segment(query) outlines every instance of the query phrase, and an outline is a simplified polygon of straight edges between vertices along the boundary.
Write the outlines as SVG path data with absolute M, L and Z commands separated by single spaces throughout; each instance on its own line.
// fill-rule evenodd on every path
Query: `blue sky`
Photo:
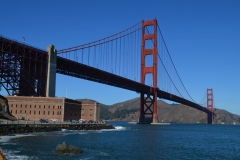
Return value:
M 207 88 L 213 88 L 215 105 L 216 108 L 224 109 L 236 114 L 240 114 L 240 107 L 239 103 L 240 97 L 240 54 L 240 1 L 236 0 L 164 0 L 101 0 L 88 0 L 83 1 L 73 0 L 69 1 L 65 0 L 52 1 L 46 0 L 25 0 L 19 1 L 15 0 L 1 1 L 0 19 L 0 35 L 22 42 L 24 35 L 26 43 L 45 50 L 49 44 L 54 44 L 58 50 L 97 40 L 121 31 L 133 25 L 142 20 L 150 20 L 156 18 L 160 27 L 173 60 L 185 86 L 195 101 L 198 102 L 202 100 Z M 57 97 L 66 97 L 74 99 L 79 98 L 86 98 L 93 99 L 105 104 L 112 104 L 140 96 L 137 93 L 121 89 L 83 80 L 57 74 Z M 0 94 L 7 94 L 3 89 Z

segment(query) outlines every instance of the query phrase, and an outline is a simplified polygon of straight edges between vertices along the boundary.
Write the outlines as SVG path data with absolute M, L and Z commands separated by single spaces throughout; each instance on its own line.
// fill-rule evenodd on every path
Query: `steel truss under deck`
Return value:
M 47 66 L 48 58 L 47 52 L 12 40 L 7 39 L 3 37 L 0 37 L 0 83 L 1 87 L 5 88 L 9 95 L 32 96 L 45 96 L 46 92 Z

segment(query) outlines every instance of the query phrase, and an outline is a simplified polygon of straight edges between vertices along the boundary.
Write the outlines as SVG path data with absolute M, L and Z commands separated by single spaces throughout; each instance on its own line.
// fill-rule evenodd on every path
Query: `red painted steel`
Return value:
M 208 114 L 208 120 L 209 122 L 207 123 L 212 123 L 213 125 L 214 121 L 214 109 L 213 104 L 214 106 L 213 96 L 213 92 L 212 88 L 208 88 L 207 91 L 207 110 L 208 108 L 211 112 L 212 110 L 212 114 Z
M 155 19 L 151 21 L 142 21 L 142 39 L 141 58 L 141 78 L 140 76 L 141 82 L 139 83 L 145 84 L 145 80 L 146 74 L 152 74 L 153 80 L 153 89 L 151 94 L 147 94 L 147 95 L 146 99 L 144 93 L 141 93 L 140 100 L 141 98 L 140 105 L 140 114 L 139 123 L 149 123 L 149 115 L 151 115 L 151 122 L 154 123 L 158 123 L 157 108 L 157 58 L 157 20 Z M 150 66 L 146 67 L 145 60 L 145 59 L 147 55 L 152 55 L 153 59 L 153 63 L 152 66 Z M 146 48 L 145 44 L 147 39 L 153 42 L 153 48 Z M 146 33 L 146 27 L 148 27 L 149 26 L 153 26 L 154 30 L 153 29 L 153 33 Z

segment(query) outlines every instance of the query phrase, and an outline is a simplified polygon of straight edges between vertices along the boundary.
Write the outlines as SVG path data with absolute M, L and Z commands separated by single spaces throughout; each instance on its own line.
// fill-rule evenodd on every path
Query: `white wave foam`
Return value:
M 127 130 L 128 128 L 127 127 L 119 126 L 115 126 L 114 125 L 115 129 L 105 129 L 97 130 L 94 132 L 102 133 L 100 132 L 109 131 L 118 131 Z
M 31 157 L 24 155 L 17 155 L 15 154 L 21 151 L 6 150 L 4 150 L 4 154 L 7 159 L 10 160 L 24 160 L 39 159 L 36 157 Z
M 63 129 L 60 131 L 55 132 L 59 135 L 63 135 L 63 136 L 67 135 L 78 134 L 87 134 L 85 130 L 84 131 L 82 130 L 73 130 Z
M 99 154 L 102 156 L 111 156 L 109 154 L 101 151 L 99 151 Z
M 71 130 L 63 129 L 59 132 L 57 132 L 61 134 L 62 135 L 79 134 L 86 134 L 90 132 L 95 132 L 99 133 L 107 131 L 120 131 L 129 129 L 127 127 L 119 126 L 115 126 L 114 125 L 115 129 L 109 129 L 93 130 Z
M 86 150 L 90 152 L 91 152 L 91 154 L 92 156 L 97 155 L 98 155 L 102 156 L 107 157 L 111 155 L 108 153 L 103 152 L 98 150 L 94 150 L 89 148 L 84 148 L 84 150 Z M 88 157 L 85 159 L 97 159 L 94 157 Z M 82 160 L 82 159 L 81 158 L 81 160 Z
M 128 127 L 118 126 L 114 126 L 115 128 L 115 130 L 126 130 L 127 128 Z
M 17 134 L 15 135 L 9 135 L 1 136 L 0 141 L 1 142 L 7 142 L 11 139 L 23 137 L 30 136 L 36 136 L 32 134 Z

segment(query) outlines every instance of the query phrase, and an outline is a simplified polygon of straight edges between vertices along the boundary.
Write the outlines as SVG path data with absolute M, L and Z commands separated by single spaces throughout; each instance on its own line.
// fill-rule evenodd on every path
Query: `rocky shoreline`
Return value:
M 0 124 L 0 128 L 1 128 L 0 132 L 0 136 L 6 135 L 17 134 L 23 134 L 37 132 L 46 132 L 61 131 L 62 129 L 71 130 L 92 130 L 111 129 L 115 129 L 112 125 L 104 124 Z
M 3 151 L 0 147 L 0 160 L 7 160 L 5 156 L 4 155 Z

